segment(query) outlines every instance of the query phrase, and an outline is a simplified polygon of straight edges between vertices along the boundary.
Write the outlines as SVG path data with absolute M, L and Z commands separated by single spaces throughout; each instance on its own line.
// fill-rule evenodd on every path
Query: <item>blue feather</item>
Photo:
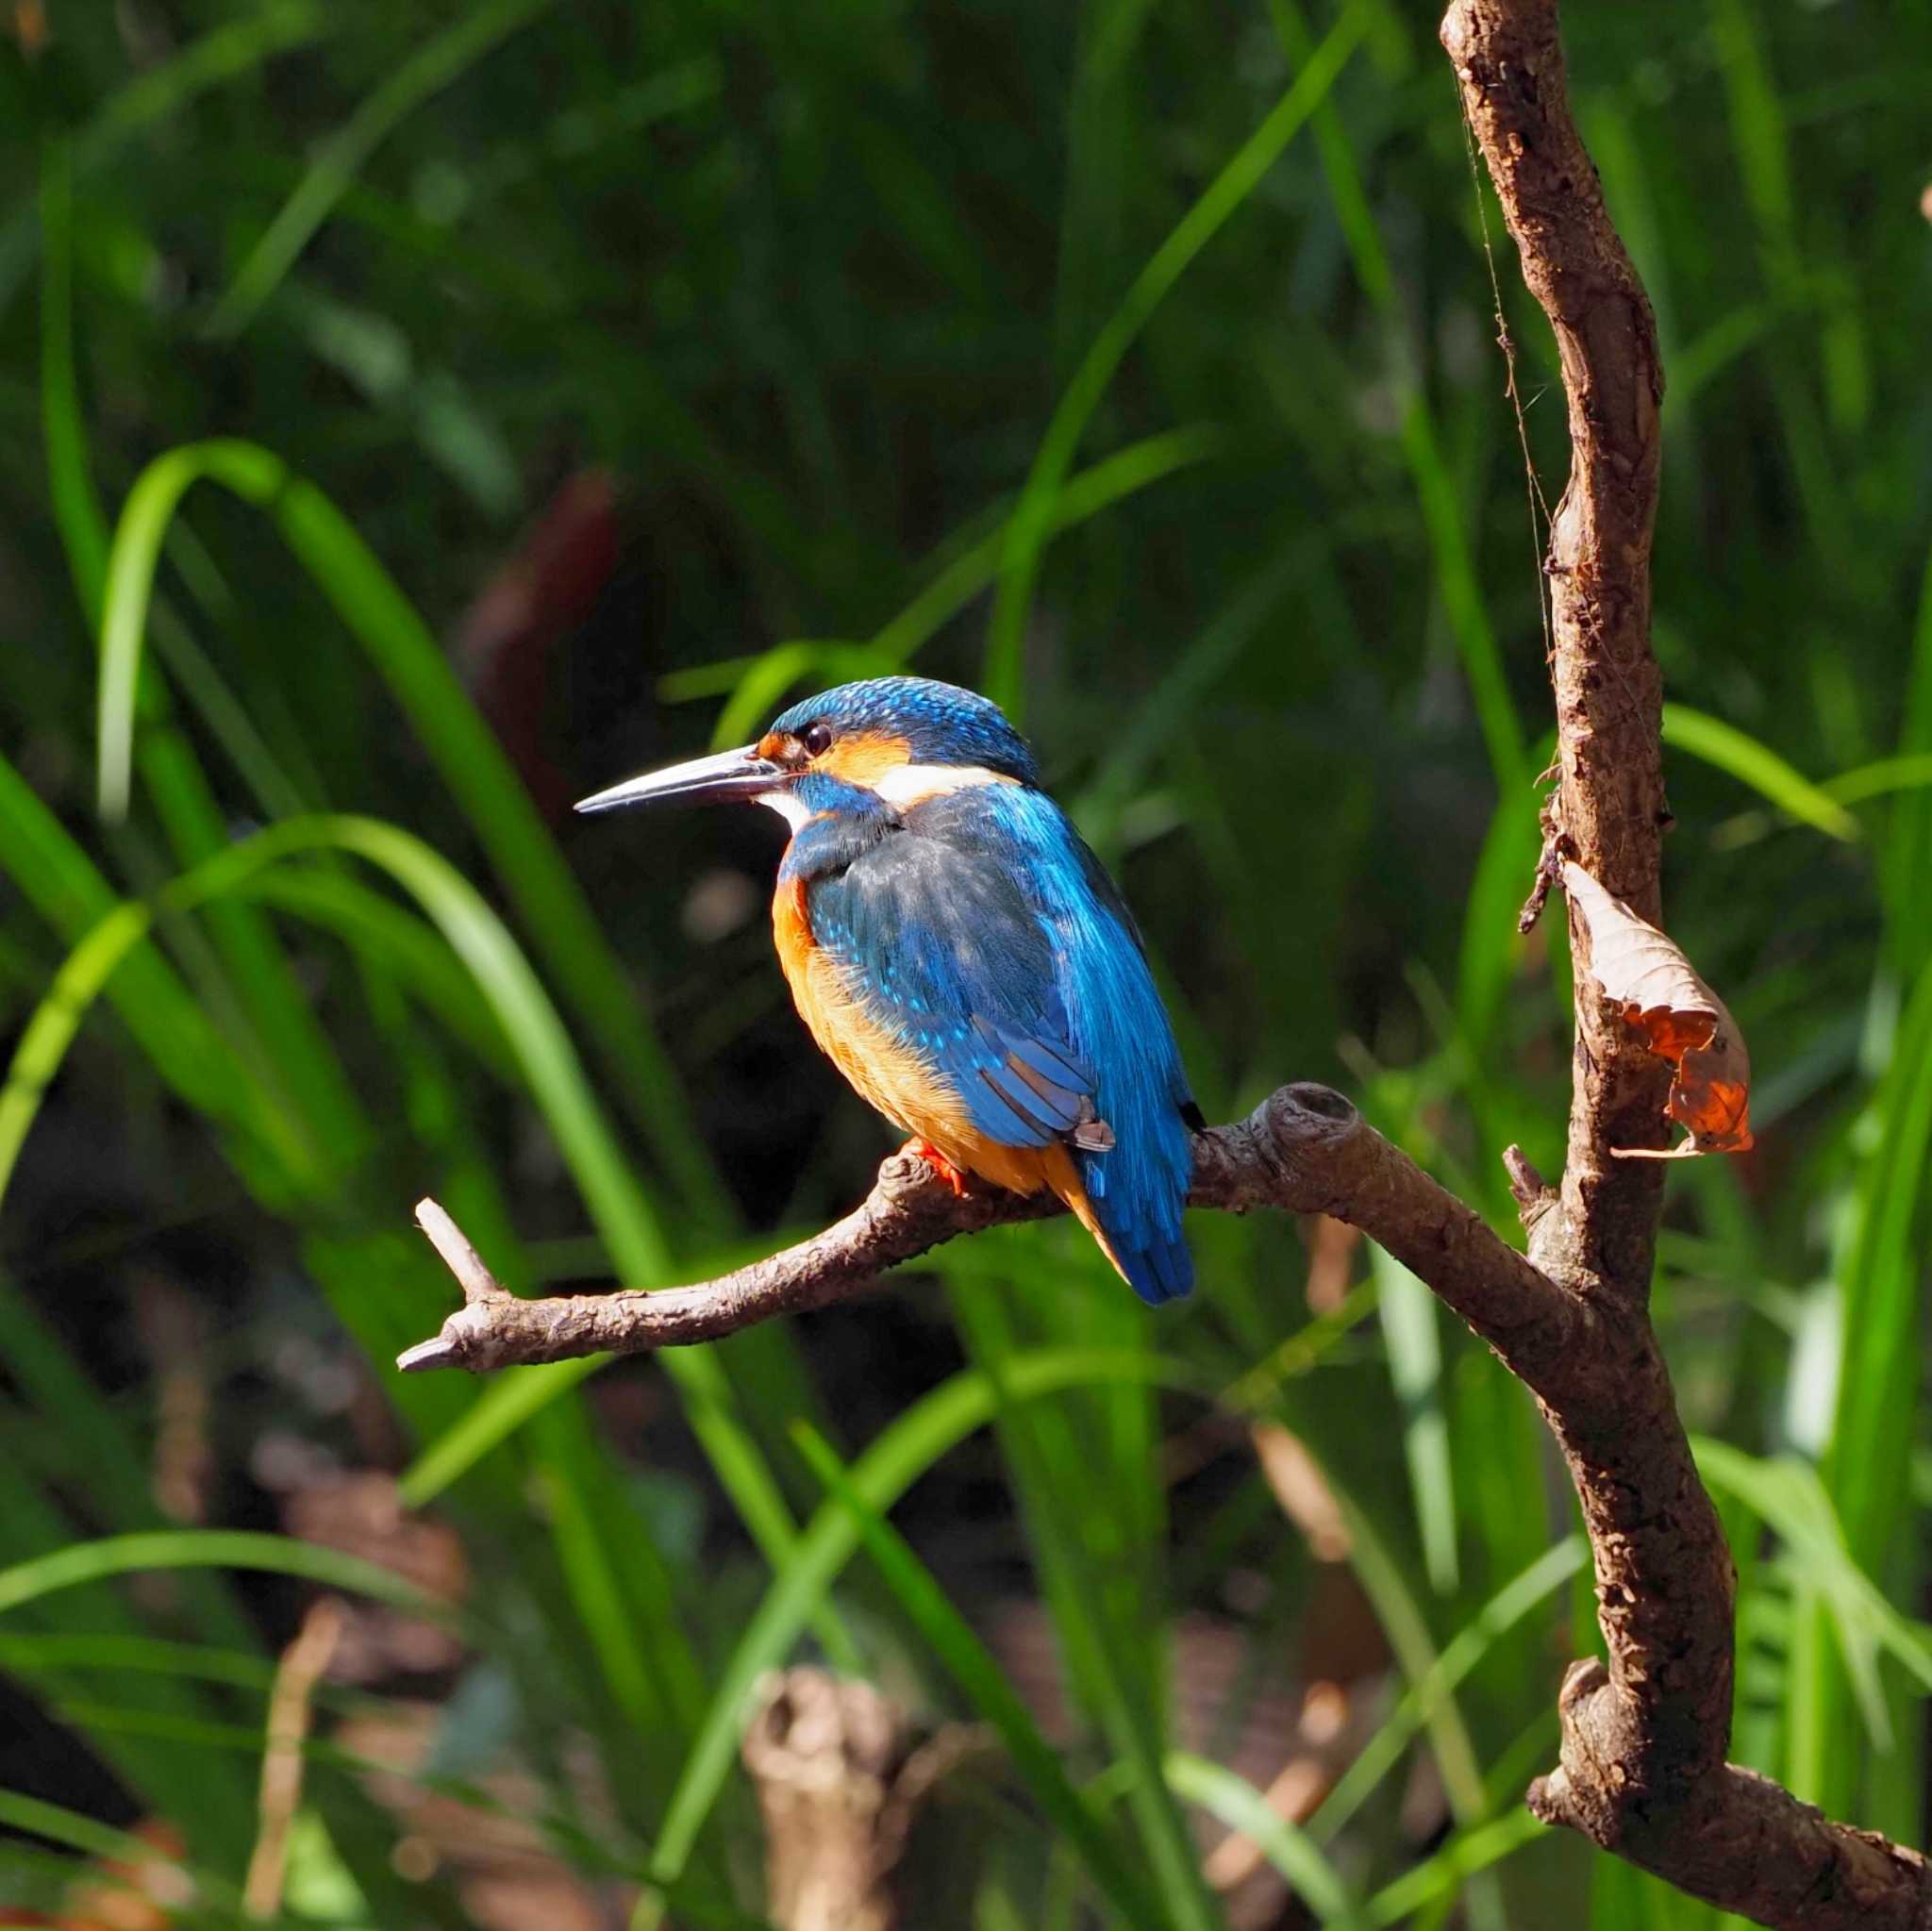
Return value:
M 874 731 L 906 739 L 911 760 L 982 766 L 1032 785 L 1040 779 L 1030 748 L 995 704 L 974 692 L 939 680 L 901 675 L 869 679 L 834 688 L 790 707 L 773 722 L 775 734 L 799 733 L 815 721 L 835 721 L 841 731 Z
M 808 881 L 813 935 L 844 967 L 868 1013 L 924 1057 L 959 1095 L 978 1131 L 1004 1146 L 1033 1148 L 1067 1138 L 1091 1207 L 1137 1293 L 1156 1304 L 1188 1293 L 1193 1274 L 1180 1223 L 1192 1161 L 1184 1117 L 1191 1104 L 1177 1049 L 1131 919 L 1109 878 L 1056 803 L 1028 785 L 991 783 L 940 795 L 898 816 L 874 801 L 806 825 L 787 855 L 786 871 Z M 1111 1132 L 1110 1145 L 1080 1144 L 1079 1134 L 1097 1119 Z
M 1075 1050 L 1096 1072 L 1095 1099 L 1116 1140 L 1109 1152 L 1074 1148 L 1074 1157 L 1096 1212 L 1138 1293 L 1154 1305 L 1185 1295 L 1193 1284 L 1192 1261 L 1182 1237 L 1182 1207 L 1192 1170 L 1186 1119 L 1192 1104 L 1175 1041 L 1130 914 L 1112 881 L 1058 806 L 1042 792 L 1013 787 L 992 787 L 964 795 L 984 803 L 987 827 L 1024 870 L 1054 954 L 1060 998 Z

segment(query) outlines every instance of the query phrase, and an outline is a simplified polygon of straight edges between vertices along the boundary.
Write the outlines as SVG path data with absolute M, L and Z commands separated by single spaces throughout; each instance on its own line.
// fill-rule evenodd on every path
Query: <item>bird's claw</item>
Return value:
M 958 1198 L 964 1198 L 968 1190 L 967 1176 L 927 1140 L 916 1137 L 908 1140 L 901 1153 L 924 1161 Z

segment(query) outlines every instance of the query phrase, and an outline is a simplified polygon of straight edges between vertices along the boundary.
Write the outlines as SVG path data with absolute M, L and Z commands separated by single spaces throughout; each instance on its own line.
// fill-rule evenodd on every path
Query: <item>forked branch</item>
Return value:
M 1793 1931 L 1932 1925 L 1932 1876 L 1923 1856 L 1824 1819 L 1773 1782 L 1727 1765 L 1734 1667 L 1734 1570 L 1715 1511 L 1699 1479 L 1647 1311 L 1663 1175 L 1653 1161 L 1616 1159 L 1611 1149 L 1661 1145 L 1668 1068 L 1593 987 L 1588 925 L 1572 907 L 1576 1040 L 1570 1130 L 1560 1193 L 1527 1203 L 1532 1252 L 1554 1283 L 1595 1312 L 1604 1348 L 1568 1397 L 1541 1402 L 1568 1462 L 1591 1542 L 1607 1661 L 1575 1664 L 1563 1686 L 1561 1765 L 1529 1791 L 1533 1810 L 1731 1910 Z M 1546 809 L 1542 875 L 1571 858 L 1649 923 L 1660 924 L 1661 835 L 1669 821 L 1661 762 L 1661 683 L 1649 641 L 1651 542 L 1660 473 L 1662 377 L 1654 317 L 1570 113 L 1556 0 L 1452 0 L 1441 28 L 1469 125 L 1520 253 L 1524 279 L 1556 335 L 1567 404 L 1573 467 L 1550 532 L 1551 674 L 1557 720 L 1558 786 Z

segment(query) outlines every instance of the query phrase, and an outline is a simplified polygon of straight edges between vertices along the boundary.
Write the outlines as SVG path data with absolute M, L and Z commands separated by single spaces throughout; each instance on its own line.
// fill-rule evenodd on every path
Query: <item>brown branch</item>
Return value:
M 252 1920 L 274 1920 L 281 1916 L 292 1826 L 300 1805 L 306 1762 L 303 1746 L 310 1725 L 314 1692 L 336 1653 L 345 1623 L 344 1605 L 335 1597 L 323 1597 L 308 1608 L 298 1633 L 282 1656 L 270 1695 L 260 1782 L 258 1834 L 246 1874 L 242 1902 L 243 1915 Z
M 436 1338 L 408 1350 L 397 1361 L 406 1372 L 457 1366 L 481 1371 L 604 1352 L 637 1353 L 714 1340 L 762 1320 L 827 1306 L 863 1292 L 886 1271 L 958 1236 L 1064 1211 L 1058 1201 L 974 1188 L 958 1196 L 923 1158 L 901 1152 L 883 1162 L 872 1192 L 857 1209 L 812 1239 L 714 1280 L 683 1288 L 535 1299 L 516 1298 L 497 1281 L 447 1214 L 433 1200 L 421 1203 L 417 1218 L 464 1290 L 465 1303 Z M 1591 1317 L 1580 1300 L 1557 1292 L 1530 1262 L 1364 1122 L 1345 1097 L 1319 1085 L 1296 1084 L 1276 1090 L 1246 1119 L 1196 1136 L 1191 1205 L 1238 1211 L 1263 1206 L 1354 1222 L 1429 1282 L 1534 1388 L 1565 1384 Z
M 1532 1789 L 1531 1806 L 1702 1895 L 1772 1924 L 1829 1931 L 1863 1926 L 1932 1928 L 1932 1873 L 1916 1854 L 1828 1821 L 1774 1784 L 1721 1761 L 1728 1723 L 1729 1597 L 1709 1590 L 1714 1526 L 1688 1454 L 1664 1364 L 1642 1305 L 1576 1290 L 1542 1271 L 1362 1121 L 1346 1098 L 1316 1084 L 1280 1088 L 1247 1119 L 1197 1136 L 1191 1205 L 1241 1212 L 1259 1207 L 1329 1215 L 1359 1226 L 1424 1280 L 1531 1390 L 1566 1452 L 1597 1556 L 1601 1615 L 1618 1679 L 1596 1662 L 1574 1665 L 1564 1687 L 1562 1767 Z M 924 1160 L 902 1153 L 886 1161 L 866 1202 L 821 1235 L 716 1280 L 680 1289 L 525 1300 L 505 1290 L 441 1207 L 425 1200 L 417 1216 L 462 1288 L 466 1301 L 437 1338 L 405 1353 L 399 1367 L 483 1369 L 706 1341 L 777 1315 L 827 1306 L 866 1291 L 880 1273 L 960 1235 L 1058 1212 L 1058 1205 L 978 1190 L 958 1197 Z M 1554 1215 L 1519 1160 L 1535 1251 Z
M 1717 1517 L 1695 1469 L 1646 1307 L 1664 1177 L 1652 1162 L 1616 1160 L 1610 1148 L 1663 1145 L 1668 1069 L 1592 987 L 1588 926 L 1572 911 L 1571 941 L 1576 962 L 1576 1050 L 1568 1149 L 1560 1190 L 1553 1201 L 1525 1163 L 1510 1170 L 1537 1261 L 1555 1284 L 1595 1314 L 1598 1349 L 1561 1395 L 1537 1390 L 1571 1469 L 1592 1547 L 1607 1661 L 1575 1664 L 1563 1687 L 1561 1767 L 1531 1788 L 1530 1807 L 1699 1895 L 1771 1925 L 1834 1931 L 1844 1925 L 1932 1926 L 1932 1873 L 1921 1856 L 1826 1820 L 1771 1781 L 1725 1764 L 1732 1710 L 1735 1573 Z M 1452 0 L 1441 29 L 1471 126 L 1521 255 L 1522 274 L 1556 335 L 1568 408 L 1573 472 L 1552 524 L 1549 563 L 1559 783 L 1547 809 L 1541 875 L 1570 857 L 1653 924 L 1660 924 L 1661 833 L 1670 821 L 1661 771 L 1661 682 L 1649 642 L 1651 542 L 1659 474 L 1662 376 L 1650 303 L 1605 208 L 1600 183 L 1570 115 L 1556 0 Z

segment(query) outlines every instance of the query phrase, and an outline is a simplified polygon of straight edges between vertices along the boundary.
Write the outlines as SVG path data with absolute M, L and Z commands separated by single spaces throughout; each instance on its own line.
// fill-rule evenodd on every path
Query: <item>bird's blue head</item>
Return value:
M 772 806 L 795 824 L 850 792 L 869 793 L 900 810 L 939 793 L 987 781 L 1037 785 L 1039 775 L 1030 749 L 995 704 L 963 688 L 926 678 L 889 676 L 841 685 L 786 709 L 756 744 L 636 778 L 583 800 L 575 808 L 591 813 L 655 800 L 751 799 Z

